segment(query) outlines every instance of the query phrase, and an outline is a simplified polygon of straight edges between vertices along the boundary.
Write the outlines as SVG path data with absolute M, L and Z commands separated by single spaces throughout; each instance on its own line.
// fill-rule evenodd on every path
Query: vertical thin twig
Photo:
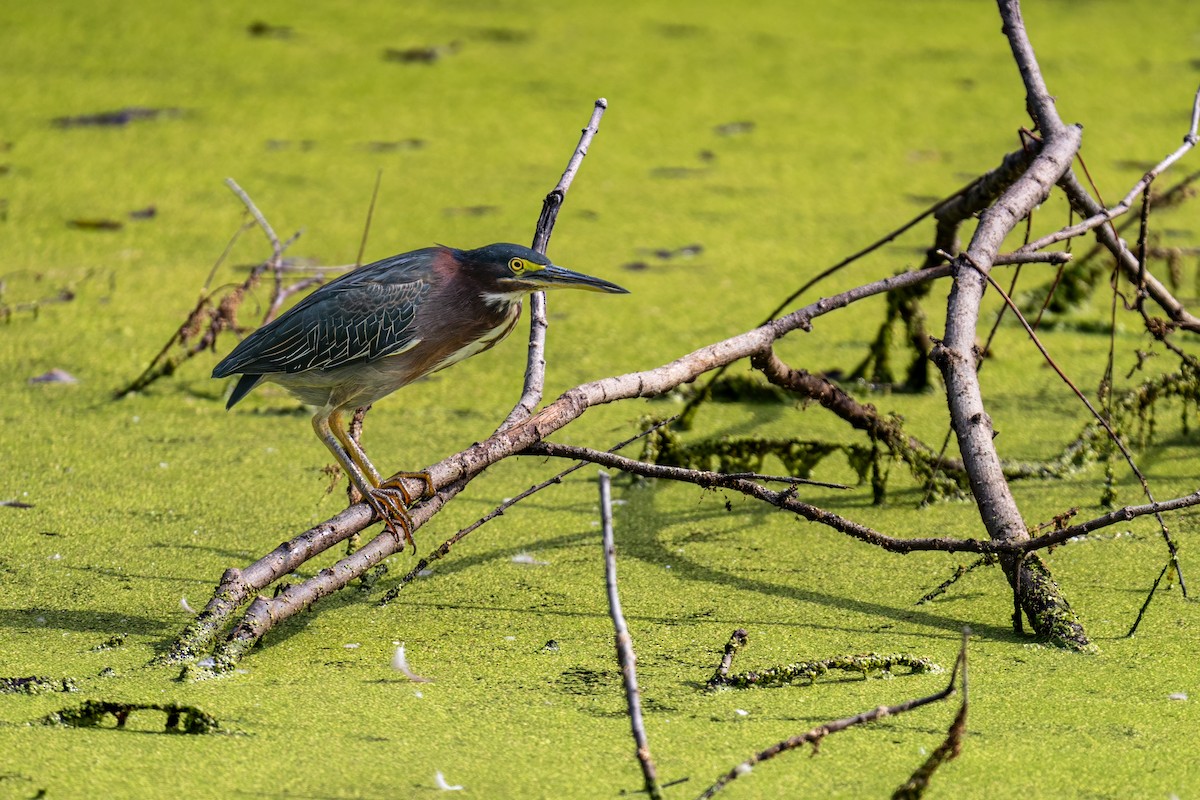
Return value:
M 231 178 L 225 178 L 225 185 L 242 201 L 248 211 L 255 219 L 266 235 L 274 251 L 277 255 L 282 249 L 282 245 L 276 233 L 266 218 L 246 192 Z
M 548 324 L 545 294 L 540 291 L 532 294 L 530 300 L 530 331 L 525 378 L 521 398 L 497 430 L 504 430 L 532 414 L 542 399 L 545 375 L 545 337 Z M 607 99 L 600 98 L 595 101 L 591 116 L 559 182 L 544 199 L 543 207 L 536 225 L 532 246 L 538 252 L 545 254 L 559 210 L 598 129 L 600 120 L 607 108 Z
M 382 174 L 382 169 L 378 169 L 371 199 L 365 221 L 359 249 L 356 260 L 355 267 L 362 266 L 365 249 L 368 239 L 374 212 L 381 184 Z
M 600 503 L 607 593 L 610 612 L 613 621 L 618 659 L 622 672 L 633 736 L 637 747 L 637 755 L 645 779 L 645 789 L 653 800 L 661 800 L 662 796 L 642 719 L 640 697 L 636 677 L 636 657 L 620 604 L 617 587 L 616 558 L 611 509 L 611 478 L 606 472 L 600 471 L 599 477 Z
M 1162 580 L 1171 568 L 1174 562 L 1169 560 L 1155 579 L 1149 591 L 1145 600 L 1138 613 L 1134 622 L 1127 633 L 1125 634 L 1125 638 L 1130 638 L 1135 635 L 1156 592 Z

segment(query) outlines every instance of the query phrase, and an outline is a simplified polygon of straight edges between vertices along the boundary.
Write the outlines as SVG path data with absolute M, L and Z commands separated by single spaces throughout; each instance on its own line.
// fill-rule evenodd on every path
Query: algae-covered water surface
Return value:
M 625 285 L 627 297 L 563 292 L 549 297 L 548 399 L 583 381 L 653 367 L 753 326 L 803 281 L 896 227 L 1019 149 L 1025 96 L 993 3 L 545 3 L 457 1 L 401 3 L 7 3 L 0 10 L 0 601 L 0 797 L 422 797 L 448 791 L 476 797 L 614 797 L 641 789 L 605 596 L 594 467 L 581 470 L 479 529 L 383 608 L 376 602 L 415 562 L 409 552 L 392 556 L 370 586 L 354 585 L 273 631 L 228 676 L 196 682 L 155 661 L 207 600 L 225 568 L 242 566 L 345 507 L 304 408 L 269 386 L 225 412 L 226 383 L 207 376 L 237 338 L 230 332 L 144 389 L 113 400 L 171 339 L 205 290 L 222 295 L 271 250 L 224 179 L 235 179 L 288 244 L 289 280 L 356 263 L 376 179 L 380 180 L 363 261 L 440 242 L 460 247 L 530 239 L 542 199 L 558 179 L 599 96 L 610 105 L 559 217 L 549 251 L 557 263 Z M 974 558 L 939 554 L 891 555 L 735 495 L 617 476 L 615 521 L 621 597 L 636 648 L 647 732 L 668 797 L 692 797 L 750 754 L 824 722 L 941 690 L 947 673 L 830 675 L 775 688 L 704 690 L 734 629 L 749 635 L 735 668 L 749 671 L 858 653 L 899 653 L 950 668 L 970 626 L 970 709 L 961 756 L 936 772 L 929 797 L 1193 797 L 1200 789 L 1196 604 L 1165 578 L 1132 638 L 1125 637 L 1168 556 L 1154 520 L 1145 516 L 1043 555 L 1097 648 L 1090 655 L 1061 651 L 1011 629 L 1011 592 L 998 568 L 976 568 L 929 603 L 916 601 Z M 1180 142 L 1199 80 L 1200 6 L 1183 0 L 1146 4 L 1029 2 L 1025 20 L 1063 119 L 1084 124 L 1084 157 L 1101 196 L 1112 203 Z M 799 487 L 803 499 L 896 536 L 986 536 L 974 504 L 950 498 L 922 505 L 923 488 L 898 461 L 887 461 L 883 503 L 854 459 L 873 443 L 826 412 L 761 392 L 740 403 L 717 397 L 679 437 L 690 443 L 791 436 L 828 447 L 811 476 L 852 488 Z M 365 444 L 385 471 L 421 468 L 488 436 L 521 393 L 524 324 L 508 342 L 379 402 L 366 420 Z M 723 797 L 889 796 L 942 740 L 956 712 L 954 699 L 825 739 L 815 757 L 789 752 L 729 784 Z M 1011 320 L 1000 326 L 981 377 L 1003 458 L 1026 465 L 1058 460 L 1090 419 Z M 1105 277 L 1094 294 L 1052 312 L 1041 338 L 1075 383 L 1094 399 L 1112 344 L 1116 395 L 1179 363 L 1126 314 L 1110 340 Z M 1164 395 L 1129 438 L 1158 499 L 1197 490 L 1196 406 Z M 1102 461 L 1012 486 L 1030 526 L 1078 507 L 1078 520 L 1100 515 L 1106 490 L 1122 505 L 1144 502 L 1139 485 L 1117 458 L 1109 481 Z M 778 346 L 796 367 L 847 374 L 865 357 L 887 310 L 882 296 L 821 320 Z M 420 553 L 567 464 L 525 457 L 494 466 L 417 534 Z M 554 439 L 604 449 L 679 409 L 678 397 L 615 404 L 590 411 Z M 1181 300 L 1196 305 L 1198 212 L 1187 202 L 1151 215 L 1152 246 L 1178 251 L 1165 267 Z M 905 394 L 847 380 L 857 399 L 903 418 L 906 432 L 937 448 L 948 430 L 941 391 Z M 813 290 L 802 302 L 919 265 L 934 233 L 928 221 Z M 1191 548 L 1197 516 L 1185 510 L 1168 516 L 1194 593 L 1200 581 Z M 1029 265 L 1015 295 L 1035 308 L 1054 268 Z M 238 322 L 253 326 L 271 301 L 267 279 L 238 308 Z M 947 286 L 936 284 L 922 306 L 930 333 L 940 333 Z M 1066 203 L 1054 198 L 1035 217 L 1035 235 L 1067 223 Z M 340 547 L 298 572 L 299 581 L 336 561 Z M 908 366 L 901 332 L 890 343 L 896 372 Z M 1197 169 L 1192 153 L 1164 180 L 1167 186 Z M 392 666 L 399 646 L 423 683 Z M 1171 341 L 1195 358 L 1194 333 Z

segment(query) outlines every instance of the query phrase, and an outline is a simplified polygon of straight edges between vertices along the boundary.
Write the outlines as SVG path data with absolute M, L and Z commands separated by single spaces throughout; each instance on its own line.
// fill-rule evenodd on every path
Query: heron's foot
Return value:
M 398 492 L 404 499 L 405 506 L 410 507 L 418 501 L 432 498 L 435 492 L 431 476 L 428 472 L 399 472 L 380 484 L 380 489 Z M 422 480 L 426 486 L 419 497 L 414 497 L 404 485 L 403 479 L 413 479 Z
M 400 488 L 387 486 L 369 491 L 364 498 L 382 521 L 397 543 L 405 542 L 412 547 L 413 553 L 416 554 L 416 546 L 413 534 L 413 522 L 408 510 L 413 503 L 407 492 Z

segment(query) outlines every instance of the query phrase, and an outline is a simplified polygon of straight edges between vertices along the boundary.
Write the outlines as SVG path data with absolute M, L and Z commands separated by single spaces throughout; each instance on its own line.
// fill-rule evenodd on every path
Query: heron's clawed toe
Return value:
M 369 492 L 364 498 L 398 543 L 403 541 L 408 543 L 416 553 L 415 539 L 413 535 L 413 523 L 408 510 L 412 503 L 406 491 L 393 487 L 384 486 Z
M 398 492 L 404 499 L 405 506 L 410 507 L 419 501 L 432 498 L 435 492 L 431 475 L 427 472 L 399 472 L 380 484 L 380 489 Z M 402 482 L 406 479 L 422 480 L 425 485 L 420 496 L 413 496 Z

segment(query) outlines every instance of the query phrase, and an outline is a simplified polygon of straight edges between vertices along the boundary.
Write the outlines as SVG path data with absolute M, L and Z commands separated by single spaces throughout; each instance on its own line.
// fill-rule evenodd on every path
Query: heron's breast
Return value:
M 490 349 L 509 335 L 515 326 L 520 314 L 520 304 L 514 304 L 506 315 L 497 322 L 489 325 L 481 325 L 470 331 L 470 338 L 462 342 L 456 347 L 439 354 L 439 358 L 433 362 L 428 372 L 435 372 Z

